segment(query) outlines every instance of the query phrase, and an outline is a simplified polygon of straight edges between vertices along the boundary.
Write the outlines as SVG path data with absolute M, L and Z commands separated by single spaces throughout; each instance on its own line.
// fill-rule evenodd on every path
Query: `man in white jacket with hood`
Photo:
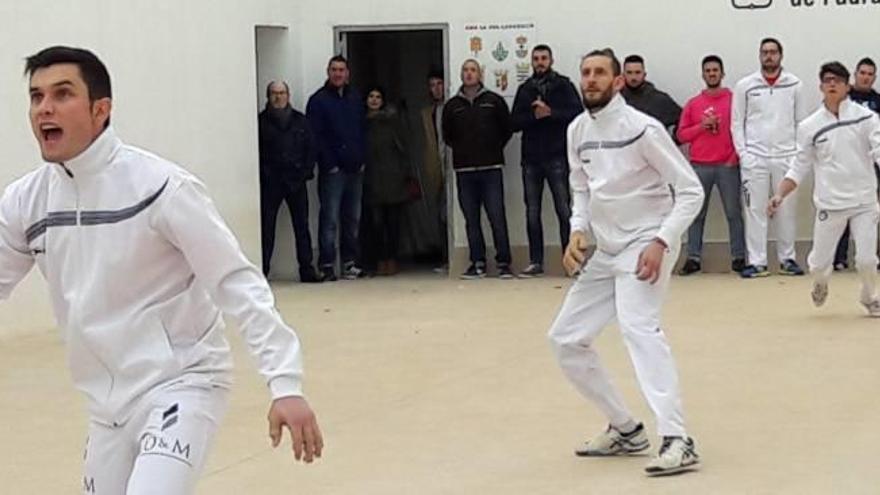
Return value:
M 877 256 L 875 252 L 880 207 L 876 193 L 877 181 L 874 171 L 874 163 L 880 162 L 880 119 L 874 112 L 848 99 L 850 73 L 840 62 L 829 62 L 820 68 L 820 89 L 823 94 L 823 104 L 800 124 L 798 131 L 799 150 L 795 163 L 778 186 L 776 195 L 771 198 L 767 213 L 772 215 L 779 211 L 785 198 L 813 171 L 815 178 L 813 196 L 816 212 L 813 236 L 813 247 L 807 261 L 814 279 L 811 297 L 817 308 L 825 303 L 838 240 L 848 223 L 855 243 L 855 261 L 861 284 L 860 302 L 871 316 L 880 318 L 880 302 L 876 290 Z
M 581 89 L 586 110 L 569 125 L 567 137 L 573 205 L 570 241 L 562 261 L 570 274 L 579 273 L 548 334 L 564 374 L 585 397 L 593 401 L 609 419 L 607 430 L 575 451 L 580 456 L 604 456 L 634 454 L 650 447 L 644 426 L 636 422 L 602 365 L 593 343 L 604 327 L 616 316 L 643 392 L 656 417 L 658 433 L 663 439 L 659 452 L 646 467 L 647 475 L 662 475 L 695 468 L 700 462 L 692 439 L 686 434 L 675 364 L 660 322 L 661 307 L 680 248 L 681 236 L 701 209 L 704 193 L 697 176 L 659 121 L 627 105 L 619 93 L 624 84 L 619 61 L 610 49 L 592 51 L 581 61 Z M 588 232 L 596 242 L 596 250 L 587 263 Z
M 731 126 L 734 144 L 740 159 L 742 179 L 745 227 L 748 264 L 740 274 L 744 279 L 769 276 L 767 253 L 768 225 L 767 205 L 774 185 L 778 183 L 789 169 L 797 151 L 796 134 L 798 122 L 809 113 L 803 94 L 803 85 L 799 78 L 782 68 L 783 48 L 778 39 L 766 38 L 761 41 L 759 55 L 761 69 L 741 79 L 734 89 Z M 777 257 L 780 263 L 780 275 L 804 275 L 796 260 L 795 242 L 796 236 L 796 201 L 790 200 L 775 217 Z
M 110 77 L 103 63 L 88 50 L 55 46 L 27 58 L 26 73 L 29 77 L 30 120 L 44 163 L 6 188 L 0 200 L 0 298 L 5 298 L 36 263 L 48 283 L 56 319 L 63 334 L 74 385 L 86 395 L 90 413 L 82 492 L 103 495 L 192 494 L 226 404 L 232 365 L 229 345 L 224 337 L 222 312 L 235 318 L 273 398 L 269 414 L 271 443 L 278 446 L 284 425 L 290 431 L 296 458 L 309 462 L 321 455 L 323 441 L 314 415 L 301 393 L 302 365 L 298 338 L 276 312 L 272 292 L 259 270 L 247 260 L 199 180 L 179 166 L 120 141 L 109 124 L 112 104 Z

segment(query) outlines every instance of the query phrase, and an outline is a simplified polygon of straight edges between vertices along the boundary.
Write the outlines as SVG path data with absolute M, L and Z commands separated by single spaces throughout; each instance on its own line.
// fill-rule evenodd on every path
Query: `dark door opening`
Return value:
M 406 269 L 423 269 L 447 264 L 447 227 L 440 219 L 446 217 L 445 189 L 440 195 L 428 193 L 435 188 L 438 164 L 429 165 L 425 159 L 427 136 L 431 106 L 428 89 L 428 75 L 433 72 L 445 73 L 445 42 L 443 29 L 424 29 L 366 30 L 360 28 L 356 30 L 338 30 L 341 51 L 348 57 L 352 85 L 365 96 L 371 86 L 380 86 L 386 94 L 386 101 L 395 107 L 400 121 L 406 154 L 414 180 L 418 182 L 422 192 L 421 197 L 407 202 L 401 209 L 399 259 L 406 264 Z M 362 257 L 366 268 L 375 267 L 378 240 L 371 230 L 370 208 L 365 203 L 362 215 Z M 446 88 L 450 81 L 445 77 Z

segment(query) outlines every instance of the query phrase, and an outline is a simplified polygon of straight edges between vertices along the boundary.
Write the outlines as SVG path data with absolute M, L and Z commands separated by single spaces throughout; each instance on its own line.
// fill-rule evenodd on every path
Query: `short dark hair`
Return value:
M 442 70 L 437 68 L 432 68 L 428 73 L 427 78 L 426 78 L 429 82 L 432 78 L 433 79 L 445 80 L 445 76 Z
M 612 70 L 614 76 L 619 76 L 621 73 L 621 65 L 614 52 L 611 48 L 606 48 L 602 49 L 595 49 L 586 54 L 582 59 L 582 63 L 586 59 L 592 57 L 600 56 L 604 57 L 609 58 L 611 62 Z
M 773 37 L 766 37 L 761 40 L 759 47 L 763 47 L 764 44 L 768 43 L 772 43 L 776 44 L 777 47 L 781 55 L 782 53 L 783 55 L 783 47 L 780 41 L 777 39 Z
M 849 82 L 850 74 L 844 65 L 837 61 L 834 61 L 823 64 L 820 68 L 819 75 L 820 82 L 824 78 L 825 74 L 829 73 L 835 75 L 844 79 L 848 84 Z
M 77 66 L 83 80 L 87 86 L 89 98 L 91 102 L 104 98 L 112 98 L 112 93 L 110 77 L 105 65 L 93 52 L 84 49 L 62 46 L 54 46 L 44 49 L 26 58 L 24 74 L 31 78 L 37 70 L 59 64 L 72 64 Z
M 327 67 L 329 70 L 330 65 L 335 62 L 340 62 L 345 64 L 347 69 L 348 65 L 348 61 L 343 55 L 339 54 L 330 58 L 328 62 Z
M 859 61 L 856 66 L 856 70 L 857 72 L 862 65 L 867 65 L 875 69 L 876 72 L 876 65 L 874 61 L 869 57 L 865 57 L 860 60 Z
M 724 70 L 724 65 L 722 59 L 717 55 L 711 54 L 706 56 L 702 59 L 701 66 L 704 68 L 707 63 L 718 63 L 723 73 Z
M 278 83 L 282 84 L 285 88 L 286 91 L 289 95 L 290 91 L 288 84 L 284 81 L 283 80 L 281 81 L 270 81 L 267 86 L 266 89 L 266 99 L 270 98 L 271 94 L 271 89 L 272 85 Z
M 632 54 L 625 57 L 624 61 L 624 65 L 628 64 L 629 63 L 638 63 L 644 65 L 644 58 L 641 56 L 636 54 Z
M 534 52 L 539 51 L 544 51 L 548 52 L 551 58 L 553 57 L 553 53 L 552 50 L 549 45 L 545 44 L 537 44 L 539 45 L 535 45 L 532 49 L 532 53 L 534 54 Z

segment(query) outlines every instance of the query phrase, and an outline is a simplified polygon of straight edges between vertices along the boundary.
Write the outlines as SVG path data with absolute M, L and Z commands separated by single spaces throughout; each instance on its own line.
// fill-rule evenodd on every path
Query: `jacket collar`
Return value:
M 620 93 L 616 93 L 612 98 L 610 102 L 603 108 L 595 112 L 589 112 L 589 115 L 595 120 L 601 121 L 605 119 L 613 118 L 614 115 L 623 109 L 627 105 L 624 99 Z
M 101 172 L 109 165 L 111 160 L 122 144 L 121 140 L 117 137 L 113 128 L 108 126 L 81 154 L 63 163 L 59 163 L 60 167 L 56 167 L 59 173 L 66 174 L 65 168 L 74 175 L 74 177 L 82 175 L 93 175 Z

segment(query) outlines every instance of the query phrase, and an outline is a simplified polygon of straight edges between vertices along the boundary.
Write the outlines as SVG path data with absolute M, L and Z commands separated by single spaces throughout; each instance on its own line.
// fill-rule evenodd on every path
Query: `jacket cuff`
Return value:
M 271 380 L 268 385 L 270 390 L 272 401 L 281 398 L 294 396 L 301 397 L 303 396 L 301 383 L 299 379 L 291 376 L 279 376 Z

